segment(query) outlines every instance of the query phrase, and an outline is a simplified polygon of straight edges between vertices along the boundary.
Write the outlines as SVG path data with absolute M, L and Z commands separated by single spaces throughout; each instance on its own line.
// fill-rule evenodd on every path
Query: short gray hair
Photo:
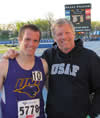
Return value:
M 75 33 L 75 29 L 71 21 L 70 21 L 65 18 L 62 18 L 58 19 L 53 23 L 51 27 L 52 35 L 54 38 L 55 36 L 55 27 L 58 26 L 65 24 L 69 24 L 72 29 L 72 32 Z

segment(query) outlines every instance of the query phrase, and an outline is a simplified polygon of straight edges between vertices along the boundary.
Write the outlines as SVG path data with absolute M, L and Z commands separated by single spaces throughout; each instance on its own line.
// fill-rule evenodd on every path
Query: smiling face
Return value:
M 63 53 L 67 53 L 72 50 L 72 48 L 76 47 L 75 46 L 74 37 L 75 39 L 75 34 L 72 29 L 70 25 L 68 24 L 63 24 L 61 25 L 57 25 L 55 28 L 55 35 L 54 39 L 57 44 L 59 48 Z
M 21 53 L 23 53 L 25 55 L 30 56 L 34 56 L 36 50 L 39 44 L 40 38 L 40 33 L 37 31 L 32 30 L 28 28 L 26 29 L 25 30 L 22 38 L 23 39 L 19 38 L 20 49 Z

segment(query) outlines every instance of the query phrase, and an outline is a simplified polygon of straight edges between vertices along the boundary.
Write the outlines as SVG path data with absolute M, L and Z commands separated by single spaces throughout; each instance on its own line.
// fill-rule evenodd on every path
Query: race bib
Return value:
M 32 99 L 34 100 L 29 100 L 19 101 L 18 104 L 18 118 L 37 118 L 40 114 L 40 100 L 38 99 Z
M 32 76 L 34 81 L 42 81 L 43 80 L 42 76 L 42 72 L 38 71 L 32 71 Z

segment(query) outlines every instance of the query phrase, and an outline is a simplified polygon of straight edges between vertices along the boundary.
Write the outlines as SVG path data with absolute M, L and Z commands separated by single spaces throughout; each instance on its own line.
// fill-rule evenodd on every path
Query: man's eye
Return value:
M 38 40 L 34 40 L 34 42 L 40 42 Z
M 63 33 L 58 33 L 57 36 L 61 36 L 62 34 Z
M 29 38 L 24 39 L 27 41 L 31 39 Z
M 66 32 L 67 35 L 71 34 L 71 32 Z

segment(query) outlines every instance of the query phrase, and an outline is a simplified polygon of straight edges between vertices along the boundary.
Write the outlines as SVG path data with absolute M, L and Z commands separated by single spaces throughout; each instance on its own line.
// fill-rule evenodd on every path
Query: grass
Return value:
M 0 45 L 0 54 L 2 54 L 6 52 L 7 51 L 9 50 L 7 49 L 14 49 L 18 51 L 19 49 L 19 47 L 18 46 L 8 45 Z

